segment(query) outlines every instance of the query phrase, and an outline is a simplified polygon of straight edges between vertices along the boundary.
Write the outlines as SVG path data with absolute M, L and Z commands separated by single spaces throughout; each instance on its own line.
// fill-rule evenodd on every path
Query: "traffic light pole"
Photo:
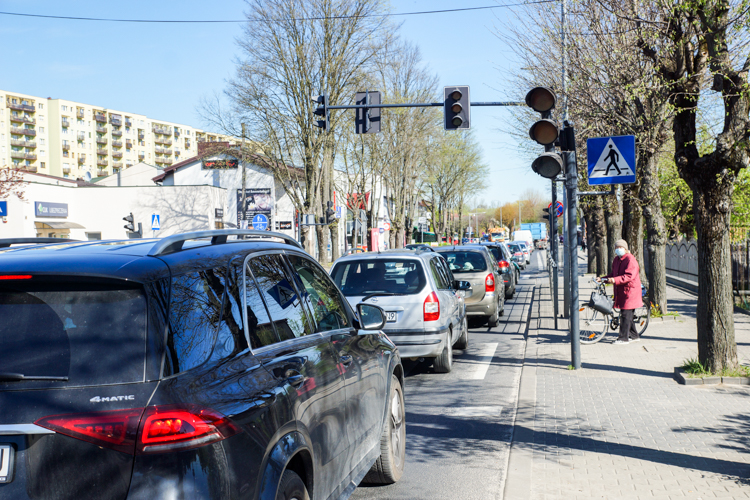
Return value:
M 567 232 L 565 244 L 567 249 L 569 269 L 566 273 L 569 277 L 570 285 L 570 307 L 569 311 L 570 333 L 572 368 L 581 369 L 580 333 L 579 316 L 579 299 L 577 245 L 577 211 L 578 191 L 577 187 L 578 181 L 576 159 L 575 134 L 574 128 L 569 122 L 565 120 L 561 138 L 561 146 L 565 168 L 565 184 L 568 204 L 564 207 L 567 211 Z
M 551 185 L 552 203 L 549 215 L 550 219 L 550 248 L 552 263 L 552 268 L 550 271 L 552 274 L 552 287 L 551 294 L 553 302 L 554 323 L 556 331 L 558 327 L 558 309 L 559 305 L 558 298 L 558 262 L 559 241 L 557 233 L 557 186 L 555 180 L 551 180 Z

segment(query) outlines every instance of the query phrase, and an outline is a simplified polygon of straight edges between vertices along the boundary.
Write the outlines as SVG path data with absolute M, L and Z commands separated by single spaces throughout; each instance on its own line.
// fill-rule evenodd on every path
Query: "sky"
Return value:
M 223 90 L 227 79 L 234 74 L 237 51 L 235 39 L 241 32 L 241 24 L 145 24 L 46 19 L 0 15 L 0 45 L 3 49 L 3 68 L 0 72 L 0 89 L 44 97 L 61 98 L 146 115 L 151 118 L 208 128 L 196 111 L 201 98 Z M 518 66 L 511 48 L 495 34 L 510 13 L 508 7 L 496 9 L 396 17 L 401 23 L 401 35 L 419 46 L 425 63 L 438 77 L 441 86 L 470 85 L 471 101 L 522 100 L 528 89 L 510 88 L 506 72 Z M 214 0 L 210 2 L 191 0 L 109 2 L 82 0 L 0 0 L 0 12 L 69 16 L 138 19 L 244 19 L 245 2 L 239 0 Z M 476 107 L 471 110 L 471 127 L 484 152 L 484 159 L 490 171 L 486 186 L 476 198 L 490 204 L 499 204 L 516 200 L 529 188 L 545 192 L 549 183 L 531 171 L 529 157 L 522 152 L 515 139 L 500 130 L 512 116 L 506 107 Z M 391 0 L 394 13 L 499 5 L 498 0 Z

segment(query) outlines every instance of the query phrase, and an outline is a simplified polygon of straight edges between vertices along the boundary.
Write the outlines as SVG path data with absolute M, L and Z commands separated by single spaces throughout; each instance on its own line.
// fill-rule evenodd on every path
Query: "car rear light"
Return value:
M 523 253 L 521 252 L 517 252 L 513 254 L 515 255 L 513 256 L 519 257 L 523 256 Z
M 192 405 L 172 405 L 148 407 L 144 413 L 138 433 L 138 453 L 157 453 L 195 448 L 223 440 L 240 432 L 240 428 L 223 415 L 213 410 Z
M 504 260 L 502 260 L 498 262 L 499 267 L 501 270 L 506 269 L 508 269 L 510 266 L 508 262 Z
M 147 454 L 190 449 L 220 441 L 240 432 L 240 428 L 216 411 L 192 405 L 164 405 L 113 411 L 50 416 L 36 420 L 35 424 L 61 434 L 107 448 L 129 454 Z
M 25 280 L 32 279 L 32 275 L 0 275 L 0 280 Z
M 424 321 L 435 321 L 439 319 L 440 315 L 440 307 L 439 303 L 438 298 L 435 292 L 433 291 L 427 297 L 424 302 Z
M 485 291 L 488 292 L 494 292 L 495 290 L 495 282 L 494 278 L 492 274 L 488 274 L 485 280 Z
M 132 455 L 135 453 L 138 426 L 144 409 L 139 407 L 134 409 L 48 416 L 37 420 L 35 424 L 60 434 Z

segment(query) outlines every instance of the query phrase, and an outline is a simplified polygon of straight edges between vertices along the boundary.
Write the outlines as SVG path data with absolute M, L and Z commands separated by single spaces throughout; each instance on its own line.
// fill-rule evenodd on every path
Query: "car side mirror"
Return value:
M 386 322 L 386 315 L 382 308 L 375 305 L 364 303 L 359 303 L 356 307 L 359 320 L 360 328 L 364 330 L 378 330 L 382 329 Z

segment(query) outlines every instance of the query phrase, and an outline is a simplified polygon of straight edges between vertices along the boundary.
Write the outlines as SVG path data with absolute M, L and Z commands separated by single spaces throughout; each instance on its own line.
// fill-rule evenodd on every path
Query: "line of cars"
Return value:
M 453 349 L 467 350 L 469 343 L 469 322 L 484 322 L 490 327 L 496 327 L 505 311 L 505 301 L 515 294 L 520 276 L 520 269 L 514 254 L 506 244 L 484 242 L 457 246 L 430 247 L 422 244 L 407 245 L 406 249 L 372 253 L 359 253 L 341 257 L 332 265 L 331 276 L 351 304 L 375 303 L 386 311 L 387 320 L 383 330 L 396 345 L 403 358 L 432 358 L 435 372 L 444 373 L 451 371 L 453 364 Z

